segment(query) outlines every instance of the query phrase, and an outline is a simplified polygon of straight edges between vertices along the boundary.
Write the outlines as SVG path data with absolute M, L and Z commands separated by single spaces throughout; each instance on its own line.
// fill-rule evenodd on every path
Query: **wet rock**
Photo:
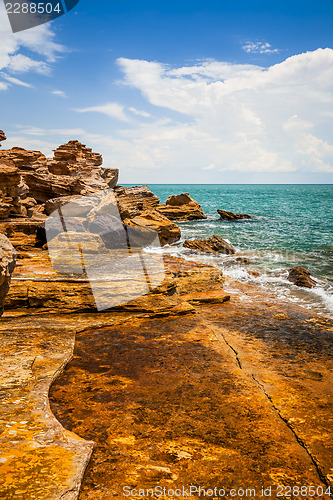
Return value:
M 167 198 L 165 205 L 161 205 L 157 207 L 157 210 L 171 220 L 182 221 L 205 219 L 207 218 L 203 212 L 202 208 L 199 203 L 194 200 L 188 193 L 183 193 L 179 195 L 172 195 Z
M 207 239 L 203 239 L 185 240 L 184 247 L 192 250 L 197 252 L 210 253 L 214 253 L 234 254 L 235 250 L 233 246 L 229 243 L 224 240 L 218 235 L 214 235 Z
M 236 220 L 249 219 L 253 218 L 249 215 L 247 214 L 236 214 L 234 213 L 221 210 L 218 209 L 217 211 L 221 218 L 221 219 L 226 220 Z
M 171 244 L 179 240 L 181 236 L 180 230 L 178 226 L 156 210 L 150 209 L 142 212 L 138 215 L 132 218 L 123 220 L 125 224 L 131 227 L 140 228 L 151 228 L 157 232 L 162 246 L 167 244 Z
M 159 203 L 159 198 L 149 189 L 147 185 L 135 186 L 128 188 L 121 186 L 117 186 L 114 191 L 116 201 L 121 218 L 124 219 L 132 218 L 138 216 L 143 211 L 156 208 Z
M 11 278 L 13 272 L 16 264 L 16 253 L 13 247 L 8 239 L 4 235 L 0 234 L 0 317 L 3 313 L 4 309 L 4 304 L 5 298 L 9 290 Z
M 289 270 L 288 279 L 291 282 L 300 287 L 312 288 L 316 286 L 316 282 L 313 278 L 311 274 L 306 268 L 298 266 L 295 266 Z

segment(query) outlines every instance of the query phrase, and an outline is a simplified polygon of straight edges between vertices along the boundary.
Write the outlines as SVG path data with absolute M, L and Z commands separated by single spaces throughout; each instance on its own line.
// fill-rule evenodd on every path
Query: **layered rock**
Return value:
M 135 186 L 127 188 L 122 186 L 117 186 L 114 191 L 120 215 L 123 220 L 138 216 L 143 211 L 156 208 L 160 201 L 160 200 L 149 188 L 146 184 L 142 186 Z
M 217 254 L 215 253 L 234 254 L 235 250 L 231 244 L 224 240 L 218 235 L 214 235 L 207 239 L 203 239 L 185 240 L 184 247 L 188 248 L 193 251 L 205 253 L 210 253 Z
M 0 234 L 0 317 L 3 313 L 4 309 L 4 302 L 10 286 L 11 276 L 14 270 L 16 262 L 16 253 L 13 247 L 8 239 L 4 235 Z
M 125 219 L 124 222 L 126 225 L 139 228 L 149 228 L 154 230 L 158 233 L 161 245 L 171 244 L 180 240 L 181 236 L 181 232 L 178 226 L 156 210 L 152 209 L 148 209 L 143 211 L 136 216 L 130 219 Z
M 161 214 L 165 216 L 171 220 L 180 221 L 184 221 L 205 219 L 207 218 L 203 212 L 202 208 L 199 203 L 194 200 L 188 193 L 183 193 L 179 195 L 172 195 L 167 198 L 165 205 L 161 205 L 156 208 Z
M 221 219 L 226 220 L 236 220 L 249 219 L 253 218 L 249 215 L 247 214 L 234 214 L 236 213 L 220 210 L 218 209 L 217 211 L 221 218 Z
M 3 140 L 4 141 L 7 139 L 5 134 L 4 131 L 0 130 L 0 144 Z M 1 148 L 1 143 L 0 146 Z
M 3 207 L 1 213 L 3 219 L 11 215 L 31 216 L 32 210 L 36 205 L 41 205 L 51 199 L 64 196 L 85 195 L 115 187 L 118 177 L 118 169 L 102 168 L 102 157 L 78 141 L 69 141 L 68 143 L 59 147 L 54 153 L 54 159 L 48 159 L 41 153 L 37 151 L 27 151 L 21 148 L 0 151 L 0 158 L 2 177 L 0 197 Z
M 302 287 L 311 288 L 315 287 L 317 283 L 316 282 L 313 278 L 311 274 L 306 268 L 298 266 L 295 266 L 289 270 L 288 276 L 288 280 L 293 283 L 297 286 Z

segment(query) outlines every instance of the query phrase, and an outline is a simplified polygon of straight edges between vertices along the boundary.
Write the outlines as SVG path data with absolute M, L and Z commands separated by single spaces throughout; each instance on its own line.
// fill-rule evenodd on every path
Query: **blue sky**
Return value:
M 333 0 L 276 2 L 250 1 L 186 1 L 150 2 L 126 1 L 118 2 L 81 0 L 73 11 L 51 23 L 13 35 L 0 0 L 0 127 L 6 131 L 9 140 L 2 147 L 20 146 L 40 150 L 49 155 L 59 145 L 75 137 L 103 154 L 105 166 L 119 167 L 121 183 L 333 183 Z

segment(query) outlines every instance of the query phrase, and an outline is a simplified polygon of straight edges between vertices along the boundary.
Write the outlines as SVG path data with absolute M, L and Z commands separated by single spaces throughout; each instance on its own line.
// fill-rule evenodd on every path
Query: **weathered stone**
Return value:
M 4 235 L 0 234 L 0 317 L 3 313 L 4 309 L 4 304 L 5 298 L 9 290 L 11 280 L 11 276 L 14 270 L 16 262 L 16 253 L 13 247 L 8 239 Z
M 155 208 L 158 204 L 160 200 L 148 187 L 146 184 L 142 186 L 136 186 L 128 188 L 121 186 L 117 186 L 114 191 L 116 200 L 121 218 L 126 219 L 138 216 L 143 211 Z
M 150 228 L 154 230 L 158 233 L 161 245 L 171 244 L 179 240 L 181 236 L 180 230 L 178 226 L 167 218 L 155 210 L 145 210 L 138 215 L 132 218 L 123 220 L 125 224 L 132 227 L 146 228 Z
M 75 217 L 83 217 L 87 215 L 95 206 L 95 204 L 92 196 L 87 196 L 83 197 L 79 195 L 75 195 L 73 196 L 67 196 L 54 198 L 46 201 L 45 206 L 45 212 L 49 215 L 60 208 L 66 205 L 66 214 Z
M 288 276 L 288 280 L 296 285 L 300 287 L 312 288 L 316 286 L 316 282 L 313 278 L 311 274 L 306 268 L 298 266 L 295 266 L 289 270 Z
M 103 241 L 107 248 L 111 249 L 128 248 L 127 240 L 126 231 L 124 226 L 119 218 L 109 214 L 104 215 L 100 215 L 96 216 L 92 222 L 91 221 L 88 228 L 90 232 L 100 235 Z
M 216 235 L 212 235 L 209 239 L 203 239 L 185 240 L 184 245 L 185 248 L 188 248 L 194 251 L 206 253 L 215 253 L 234 254 L 235 250 L 233 246 L 229 243 L 224 240 L 220 237 Z
M 4 131 L 0 130 L 0 144 L 3 140 L 4 141 L 7 139 L 5 134 Z M 1 148 L 1 143 L 0 146 Z
M 82 233 L 86 232 L 86 229 L 83 224 L 81 219 L 77 217 L 67 217 L 66 219 L 65 228 L 60 219 L 60 218 L 55 217 L 45 222 L 43 222 L 36 227 L 36 240 L 42 245 L 46 244 L 48 240 L 50 241 L 61 233 L 71 231 Z
M 189 193 L 183 193 L 179 195 L 172 195 L 167 198 L 165 205 L 161 205 L 157 207 L 157 210 L 171 220 L 182 221 L 194 220 L 207 218 L 203 212 L 201 207 L 199 203 L 192 199 Z
M 217 211 L 221 218 L 225 220 L 236 220 L 249 219 L 253 218 L 249 215 L 245 214 L 236 214 L 234 213 L 221 210 L 218 209 Z

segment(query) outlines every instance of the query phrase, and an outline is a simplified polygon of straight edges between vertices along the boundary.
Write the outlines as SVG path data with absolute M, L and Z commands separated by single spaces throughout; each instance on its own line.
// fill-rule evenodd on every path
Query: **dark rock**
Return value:
M 100 235 L 106 247 L 110 249 L 126 248 L 128 247 L 126 230 L 119 218 L 109 214 L 104 215 L 99 215 L 89 224 L 88 228 L 91 233 L 98 234 Z
M 220 216 L 223 220 L 236 220 L 249 219 L 253 218 L 249 215 L 245 214 L 236 214 L 234 213 L 221 210 L 218 209 L 217 211 Z
M 209 238 L 210 239 L 205 239 L 185 240 L 184 247 L 185 247 L 198 252 L 209 253 L 215 253 L 234 254 L 235 250 L 233 246 L 224 240 L 220 236 L 214 235 Z
M 3 313 L 4 309 L 4 304 L 5 298 L 9 290 L 11 278 L 11 274 L 13 273 L 16 263 L 16 253 L 12 245 L 6 236 L 0 233 L 0 317 Z
M 295 266 L 289 270 L 288 279 L 291 282 L 300 287 L 312 288 L 316 286 L 316 282 L 313 278 L 310 272 L 305 268 L 299 266 Z

